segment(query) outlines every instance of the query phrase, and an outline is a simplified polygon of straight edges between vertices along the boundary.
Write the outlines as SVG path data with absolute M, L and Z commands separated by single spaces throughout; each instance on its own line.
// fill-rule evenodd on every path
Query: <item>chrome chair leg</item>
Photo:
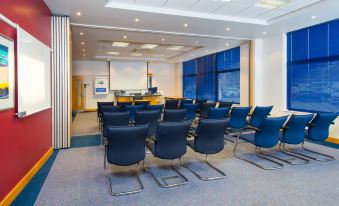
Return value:
M 109 186 L 110 190 L 109 191 L 111 195 L 116 196 L 128 195 L 142 192 L 144 188 L 139 176 L 139 163 L 137 164 L 137 168 L 135 176 L 138 182 L 139 186 L 140 187 L 136 189 L 131 191 L 119 192 L 113 192 L 112 185 L 112 181 L 107 171 L 106 155 L 107 155 L 105 150 L 105 153 L 104 158 L 105 156 L 104 163 L 104 169 L 105 175 L 109 182 Z
M 164 183 L 166 184 L 161 183 L 159 179 L 156 176 L 149 168 L 145 167 L 145 160 L 143 166 L 143 167 L 146 172 L 150 174 L 152 178 L 156 181 L 159 186 L 163 188 L 169 188 L 184 185 L 188 183 L 188 180 L 183 174 L 179 172 L 174 165 L 174 160 L 172 160 L 172 166 L 171 166 L 173 170 L 174 171 L 179 175 L 177 176 L 172 176 L 164 178 L 163 179 L 163 180 L 168 179 L 172 179 L 177 178 L 181 179 L 181 182 L 177 183 L 170 184 Z
M 331 161 L 335 160 L 335 157 L 322 153 L 312 150 L 305 148 L 304 143 L 303 141 L 302 145 L 302 149 L 311 153 L 317 154 L 323 156 L 327 158 L 323 159 L 325 158 L 318 158 L 313 156 L 307 155 L 303 153 L 298 152 L 291 150 L 285 150 L 285 151 L 299 155 L 316 161 L 320 161 L 324 162 Z
M 240 137 L 239 135 L 236 140 L 235 145 L 233 151 L 233 156 L 237 158 L 247 162 L 260 168 L 266 170 L 274 170 L 283 168 L 284 165 L 278 162 L 271 159 L 260 153 L 260 148 L 258 152 L 257 150 L 257 146 L 256 149 L 255 154 L 259 157 L 263 159 L 273 163 L 278 166 L 272 167 L 266 167 L 262 165 L 257 163 L 257 162 L 247 159 L 246 158 L 239 155 L 236 152 L 238 141 Z
M 208 166 L 220 174 L 222 176 L 208 177 L 203 177 L 201 176 L 196 172 L 186 165 L 183 164 L 181 160 L 180 158 L 179 160 L 180 164 L 187 169 L 197 177 L 202 180 L 207 181 L 215 180 L 220 179 L 226 178 L 226 174 L 217 168 L 212 165 L 208 162 L 208 155 L 206 155 L 206 157 L 205 161 Z

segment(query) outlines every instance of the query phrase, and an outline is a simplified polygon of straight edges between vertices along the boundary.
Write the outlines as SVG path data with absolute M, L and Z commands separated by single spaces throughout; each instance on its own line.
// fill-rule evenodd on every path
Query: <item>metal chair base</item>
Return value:
M 273 170 L 280 169 L 284 167 L 284 165 L 279 162 L 273 160 L 267 157 L 269 157 L 271 156 L 266 154 L 268 153 L 262 152 L 260 150 L 260 148 L 256 147 L 255 152 L 256 155 L 262 159 L 263 159 L 270 162 L 276 164 L 274 165 L 278 165 L 274 167 L 266 167 L 254 161 L 248 159 L 244 157 L 238 155 L 236 152 L 238 142 L 240 135 L 236 140 L 235 145 L 233 151 L 233 156 L 237 158 L 247 162 L 260 168 L 266 170 Z
M 319 155 L 326 157 L 324 160 L 324 158 L 320 158 L 322 159 L 312 156 L 308 155 L 298 152 L 291 150 L 285 150 L 285 151 L 299 155 L 313 160 L 318 161 L 324 162 L 331 161 L 335 160 L 335 157 L 322 153 L 312 150 L 305 148 L 304 143 L 302 143 L 302 149 L 309 152 Z
M 171 166 L 173 170 L 174 171 L 178 174 L 181 180 L 181 182 L 172 184 L 166 184 L 161 183 L 154 173 L 149 169 L 150 168 L 145 167 L 145 161 L 143 166 L 145 171 L 150 174 L 152 178 L 156 181 L 159 186 L 163 188 L 169 188 L 184 185 L 188 183 L 188 179 L 181 173 L 175 168 L 174 164 L 174 160 L 172 160 L 172 166 Z M 169 178 L 173 178 L 175 177 L 171 177 Z
M 142 192 L 144 188 L 139 176 L 139 164 L 138 162 L 137 170 L 135 176 L 138 182 L 139 186 L 137 189 L 131 191 L 117 192 L 113 192 L 112 185 L 112 181 L 107 171 L 106 160 L 106 152 L 105 152 L 104 169 L 105 175 L 109 182 L 109 186 L 110 190 L 109 191 L 112 196 L 120 196 L 133 194 Z
M 183 164 L 179 158 L 179 160 L 180 164 L 187 169 L 197 177 L 202 180 L 204 181 L 208 181 L 222 179 L 226 178 L 226 174 L 217 168 L 212 165 L 208 162 L 208 155 L 206 155 L 206 157 L 205 161 L 208 166 L 220 174 L 222 176 L 210 177 L 203 177 L 201 176 L 196 172 L 192 169 L 186 165 Z

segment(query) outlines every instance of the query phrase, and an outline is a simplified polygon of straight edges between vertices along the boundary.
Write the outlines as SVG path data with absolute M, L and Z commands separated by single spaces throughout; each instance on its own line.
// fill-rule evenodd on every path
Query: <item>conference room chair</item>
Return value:
M 159 121 L 159 117 L 161 113 L 161 111 L 159 110 L 147 110 L 143 111 L 136 111 L 135 120 L 135 125 L 142 125 L 149 124 L 149 126 L 147 136 L 148 138 L 156 136 L 155 135 L 156 129 L 158 125 Z
M 236 137 L 239 136 L 243 128 L 244 129 L 247 125 L 247 118 L 249 113 L 251 109 L 251 107 L 233 107 L 231 110 L 229 119 L 227 119 L 227 124 L 226 122 L 227 127 L 225 133 L 228 134 L 234 134 Z M 232 137 L 228 135 L 226 139 L 226 140 L 231 142 L 235 142 L 235 141 Z
M 144 110 L 144 105 L 125 105 L 125 110 L 129 112 L 130 112 L 130 123 L 133 123 L 135 120 L 136 111 L 139 111 Z
M 180 99 L 179 108 L 182 109 L 183 109 L 185 104 L 193 104 L 193 100 L 191 99 L 182 99 L 181 101 Z
M 285 125 L 283 126 L 282 131 L 282 132 L 279 139 L 280 141 L 279 147 L 279 151 L 283 153 L 288 156 L 292 156 L 292 160 L 291 158 L 287 158 L 275 157 L 278 159 L 284 162 L 288 163 L 292 165 L 306 164 L 309 163 L 309 160 L 300 156 L 296 155 L 288 151 L 285 146 L 286 144 L 295 145 L 303 144 L 304 141 L 305 131 L 306 128 L 310 122 L 314 117 L 314 115 L 313 114 L 303 115 L 298 115 L 292 114 Z M 298 159 L 302 161 L 291 161 L 295 159 Z
M 250 118 L 248 122 L 248 125 L 254 127 L 259 127 L 259 126 L 263 120 L 269 116 L 271 111 L 272 111 L 273 107 L 274 106 L 256 106 L 252 113 L 249 116 Z
M 102 127 L 101 132 L 102 130 L 101 137 L 101 141 L 103 145 L 105 139 L 107 138 L 107 131 L 108 127 L 113 126 L 128 126 L 129 124 L 129 112 L 106 112 L 104 113 L 103 114 L 103 120 Z
M 202 109 L 204 103 L 207 103 L 207 99 L 197 99 L 195 100 L 195 104 L 196 104 L 200 105 L 198 107 L 197 113 L 201 114 L 199 113 L 201 113 L 201 109 Z
M 200 118 L 207 118 L 208 114 L 210 108 L 215 108 L 217 103 L 215 102 L 207 102 L 202 104 L 200 115 Z
M 117 102 L 117 105 L 120 106 L 122 111 L 126 111 L 126 105 L 132 106 L 131 105 L 134 103 L 132 102 Z
M 332 123 L 333 125 L 335 120 L 339 114 L 335 113 L 317 113 L 316 115 L 309 124 L 306 133 L 305 138 L 316 142 L 322 142 L 326 140 L 328 138 L 329 134 L 329 129 Z M 326 158 L 321 158 L 309 155 L 309 154 L 302 153 L 298 151 L 293 151 L 293 153 L 300 155 L 313 160 L 320 161 L 329 161 L 334 160 L 336 159 L 332 156 L 309 149 L 307 149 L 304 144 L 305 140 L 302 144 L 302 149 L 310 153 L 311 153 L 325 157 Z
M 276 157 L 266 152 L 262 151 L 261 148 L 272 148 L 276 146 L 278 142 L 280 134 L 280 129 L 284 124 L 289 116 L 285 116 L 281 117 L 268 118 L 264 119 L 258 128 L 254 128 L 256 132 L 239 135 L 236 139 L 233 151 L 234 156 L 237 158 L 245 161 L 260 168 L 267 170 L 273 170 L 283 168 L 284 165 L 281 163 L 271 159 Z M 277 166 L 271 166 L 267 167 L 263 165 L 240 154 L 236 152 L 239 139 L 245 140 L 247 142 L 255 146 L 255 152 L 256 156 L 264 160 L 268 161 Z
M 160 105 L 146 105 L 146 110 L 160 110 L 162 113 L 164 106 L 163 104 L 158 104 Z
M 104 171 L 105 175 L 109 182 L 110 194 L 114 196 L 117 196 L 133 194 L 141 192 L 144 188 L 139 176 L 139 168 L 140 162 L 145 159 L 145 141 L 147 134 L 148 129 L 148 125 L 140 125 L 142 126 L 128 127 L 130 126 L 114 127 L 108 127 L 107 136 L 108 143 L 105 145 L 104 166 Z M 110 174 L 108 174 L 107 162 L 114 165 L 121 166 L 131 166 L 137 163 L 137 169 L 135 175 L 137 179 L 139 187 L 133 190 L 129 191 L 117 192 L 113 192 L 112 185 L 113 184 L 111 179 Z
M 219 102 L 218 108 L 227 108 L 231 109 L 231 108 L 233 104 L 233 102 L 226 102 L 220 101 L 222 102 Z
M 166 177 L 161 178 L 162 182 L 157 177 L 150 169 L 152 168 L 144 167 L 146 172 L 148 172 L 157 183 L 161 187 L 166 188 L 178 186 L 186 184 L 188 181 L 186 177 L 178 170 L 176 168 L 174 164 L 176 159 L 180 160 L 182 156 L 186 153 L 187 149 L 186 142 L 187 135 L 191 125 L 191 121 L 187 121 L 183 122 L 162 122 L 158 125 L 155 139 L 147 145 L 154 156 L 155 157 L 166 160 L 172 160 L 172 168 L 178 176 L 174 176 Z M 176 183 L 169 184 L 166 180 L 172 180 L 175 179 L 180 179 L 180 182 Z
M 103 105 L 99 106 L 100 110 L 99 111 L 99 129 L 101 129 L 102 125 L 102 118 L 104 113 L 111 112 L 120 112 L 122 111 L 120 106 L 108 105 Z
M 188 140 L 187 145 L 194 150 L 194 151 L 205 155 L 205 161 L 208 166 L 213 169 L 220 174 L 220 176 L 210 177 L 204 177 L 200 176 L 197 172 L 190 168 L 189 166 L 185 165 L 180 161 L 182 165 L 190 171 L 201 180 L 207 181 L 225 178 L 226 177 L 225 173 L 220 170 L 209 163 L 208 159 L 208 155 L 220 153 L 224 148 L 224 132 L 226 128 L 226 119 L 203 119 L 199 121 L 198 127 L 195 134 L 191 134 L 194 138 L 194 140 Z
M 168 109 L 178 109 L 179 104 L 179 100 L 166 100 L 165 103 L 165 110 Z
M 164 111 L 163 120 L 163 122 L 178 122 L 185 121 L 186 113 L 187 110 L 185 109 L 168 109 Z
M 196 112 L 198 108 L 198 104 L 187 104 L 189 103 L 183 105 L 183 109 L 186 109 L 186 112 L 185 119 L 188 120 L 192 121 L 196 119 Z
M 150 101 L 144 100 L 138 100 L 140 101 L 136 101 L 135 100 L 134 105 L 143 105 L 145 110 L 146 108 L 146 106 L 149 105 Z
M 207 119 L 225 119 L 229 117 L 229 113 L 230 109 L 227 107 L 223 107 L 221 108 L 210 108 L 207 116 Z
M 97 122 L 99 125 L 101 110 L 100 112 L 101 106 L 108 105 L 106 106 L 110 106 L 114 105 L 114 102 L 97 102 Z

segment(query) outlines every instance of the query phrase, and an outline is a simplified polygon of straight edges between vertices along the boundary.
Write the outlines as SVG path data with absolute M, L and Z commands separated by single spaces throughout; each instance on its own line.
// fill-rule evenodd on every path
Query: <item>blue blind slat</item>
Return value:
M 329 27 L 329 55 L 332 56 L 339 56 L 339 20 L 335 20 L 337 21 L 330 22 Z
M 297 46 L 293 46 L 291 47 L 292 57 L 292 61 L 304 60 L 308 59 L 308 29 L 303 29 L 295 32 L 291 35 L 292 40 L 291 38 L 292 45 L 299 45 Z
M 309 30 L 309 57 L 310 59 L 324 57 L 328 57 L 328 24 L 323 24 L 315 27 L 311 27 Z

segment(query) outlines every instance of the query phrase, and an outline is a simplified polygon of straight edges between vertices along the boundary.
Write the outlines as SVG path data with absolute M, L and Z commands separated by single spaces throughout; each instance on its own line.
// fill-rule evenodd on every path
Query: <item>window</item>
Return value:
M 187 98 L 190 98 L 195 99 L 196 97 L 196 60 L 189 60 L 191 61 L 184 62 L 183 65 L 183 96 Z
M 317 112 L 339 112 L 339 37 L 339 21 L 337 20 L 291 32 L 287 34 L 287 99 L 288 109 L 295 110 Z
M 215 56 L 213 53 L 212 55 L 204 56 L 197 59 L 197 84 L 196 88 L 197 92 L 197 99 L 206 99 L 210 101 L 215 101 L 216 99 L 216 86 L 215 65 Z
M 217 53 L 216 62 L 217 67 L 218 97 L 218 101 L 224 101 L 238 103 L 240 102 L 240 47 L 239 47 L 225 51 Z

